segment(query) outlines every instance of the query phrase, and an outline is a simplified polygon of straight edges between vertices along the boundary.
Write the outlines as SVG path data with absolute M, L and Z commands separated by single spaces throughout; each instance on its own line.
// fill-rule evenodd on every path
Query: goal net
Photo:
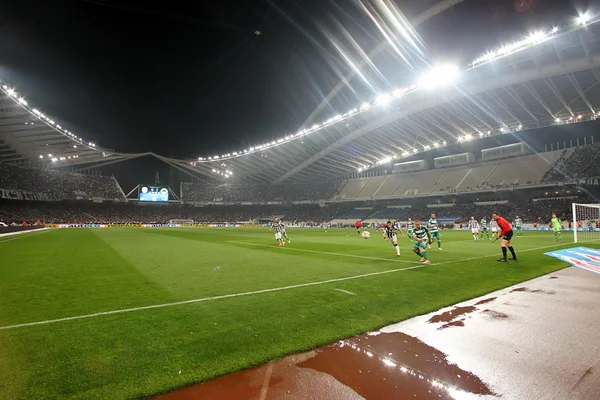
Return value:
M 585 242 L 593 242 L 600 241 L 600 204 L 581 204 L 573 203 L 572 206 L 573 219 L 572 226 L 574 233 L 574 243 Z
M 194 224 L 194 220 L 192 219 L 171 219 L 170 221 L 169 219 L 169 224 L 185 226 L 193 226 Z

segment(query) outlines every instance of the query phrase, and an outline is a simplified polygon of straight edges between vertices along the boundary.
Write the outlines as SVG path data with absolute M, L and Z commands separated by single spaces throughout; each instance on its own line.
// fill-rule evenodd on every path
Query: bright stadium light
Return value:
M 450 85 L 456 81 L 459 75 L 459 68 L 455 65 L 446 64 L 446 65 L 437 66 L 422 75 L 421 76 L 418 81 L 418 87 L 425 89 L 432 89 Z
M 388 94 L 382 94 L 377 97 L 376 102 L 379 105 L 385 105 L 390 103 L 392 99 L 392 96 Z
M 16 95 L 15 91 L 11 88 L 7 89 L 7 92 L 9 95 L 14 97 Z
M 26 105 L 28 104 L 26 100 L 23 98 L 19 98 L 19 103 L 24 104 L 22 105 Z
M 43 155 L 39 155 L 39 158 L 42 159 L 43 159 Z
M 581 14 L 580 14 L 577 20 L 579 24 L 584 25 L 586 24 L 589 19 L 589 15 L 587 13 L 583 13 Z
M 560 118 L 556 118 L 555 121 L 556 123 L 560 123 L 561 122 Z

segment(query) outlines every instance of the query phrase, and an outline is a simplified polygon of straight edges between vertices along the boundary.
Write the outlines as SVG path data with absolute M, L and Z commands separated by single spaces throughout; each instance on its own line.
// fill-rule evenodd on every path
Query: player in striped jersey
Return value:
M 282 237 L 282 235 L 284 228 L 283 223 L 282 225 L 277 217 L 275 218 L 274 218 L 273 222 L 270 227 L 269 230 L 274 230 L 275 234 L 275 238 L 278 242 L 280 247 L 285 246 L 285 242 Z
M 411 218 L 409 216 L 407 223 L 407 235 L 410 241 L 413 241 L 413 233 L 415 225 Z
M 479 224 L 477 220 L 476 220 L 474 216 L 472 216 L 470 222 L 469 220 L 468 226 L 470 229 L 472 233 L 474 240 L 478 240 L 479 228 Z
M 427 254 L 427 243 L 431 241 L 431 235 L 429 231 L 426 227 L 421 225 L 421 222 L 417 220 L 415 223 L 415 228 L 413 232 L 413 237 L 415 241 L 413 246 L 412 251 L 416 254 L 421 258 L 421 262 L 426 264 L 430 264 Z
M 490 223 L 490 225 L 492 233 L 492 237 L 496 237 L 498 233 L 498 225 L 497 223 L 493 218 Z
M 404 235 L 401 229 L 399 229 L 397 225 L 388 220 L 384 228 L 383 235 L 384 240 L 386 241 L 390 240 L 392 244 L 396 250 L 397 256 L 400 256 L 400 248 L 398 244 L 398 238 L 397 234 L 398 230 L 404 237 Z
M 439 231 L 439 225 L 437 220 L 435 214 L 431 214 L 431 218 L 429 219 L 427 227 L 429 231 L 431 239 L 432 238 L 433 238 L 437 239 L 438 249 L 438 250 L 442 250 L 441 245 L 441 235 Z M 429 248 L 431 248 L 431 240 L 429 243 Z
M 516 229 L 518 238 L 523 238 L 522 225 L 522 219 L 518 216 L 517 215 L 514 221 L 514 225 Z
M 480 239 L 482 239 L 485 232 L 486 236 L 487 234 L 487 239 L 490 240 L 488 224 L 487 223 L 487 217 L 484 216 L 481 220 L 480 223 L 481 228 Z

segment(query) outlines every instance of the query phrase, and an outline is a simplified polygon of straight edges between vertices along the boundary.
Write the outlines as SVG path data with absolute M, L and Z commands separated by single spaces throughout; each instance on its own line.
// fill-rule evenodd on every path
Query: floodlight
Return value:
M 579 24 L 584 25 L 586 24 L 589 19 L 589 17 L 587 13 L 584 13 L 579 15 L 578 20 Z
M 421 76 L 418 81 L 418 87 L 425 89 L 432 89 L 450 85 L 457 80 L 459 73 L 459 68 L 455 65 L 451 65 L 443 65 L 433 68 L 422 75 Z
M 392 99 L 392 97 L 388 94 L 380 94 L 376 99 L 376 103 L 382 105 L 389 104 L 389 103 Z

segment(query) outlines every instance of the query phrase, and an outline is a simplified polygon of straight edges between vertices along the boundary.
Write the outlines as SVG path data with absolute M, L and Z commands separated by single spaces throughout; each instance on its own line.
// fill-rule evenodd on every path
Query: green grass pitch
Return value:
M 372 230 L 371 240 L 361 239 L 353 229 L 287 229 L 293 242 L 284 248 L 277 247 L 272 233 L 263 228 L 191 228 L 117 229 L 66 229 L 0 238 L 0 399 L 123 399 L 147 396 L 215 377 L 425 313 L 565 267 L 564 263 L 542 254 L 556 245 L 550 232 L 526 232 L 524 239 L 513 239 L 520 261 L 501 264 L 494 261 L 500 256 L 499 242 L 473 241 L 469 232 L 442 232 L 443 251 L 428 250 L 432 265 L 421 267 L 406 238 L 401 238 L 402 257 L 397 257 L 392 246 Z M 52 322 L 47 321 L 79 316 L 86 317 Z M 572 240 L 566 233 L 565 246 Z M 118 310 L 127 312 L 98 314 Z

